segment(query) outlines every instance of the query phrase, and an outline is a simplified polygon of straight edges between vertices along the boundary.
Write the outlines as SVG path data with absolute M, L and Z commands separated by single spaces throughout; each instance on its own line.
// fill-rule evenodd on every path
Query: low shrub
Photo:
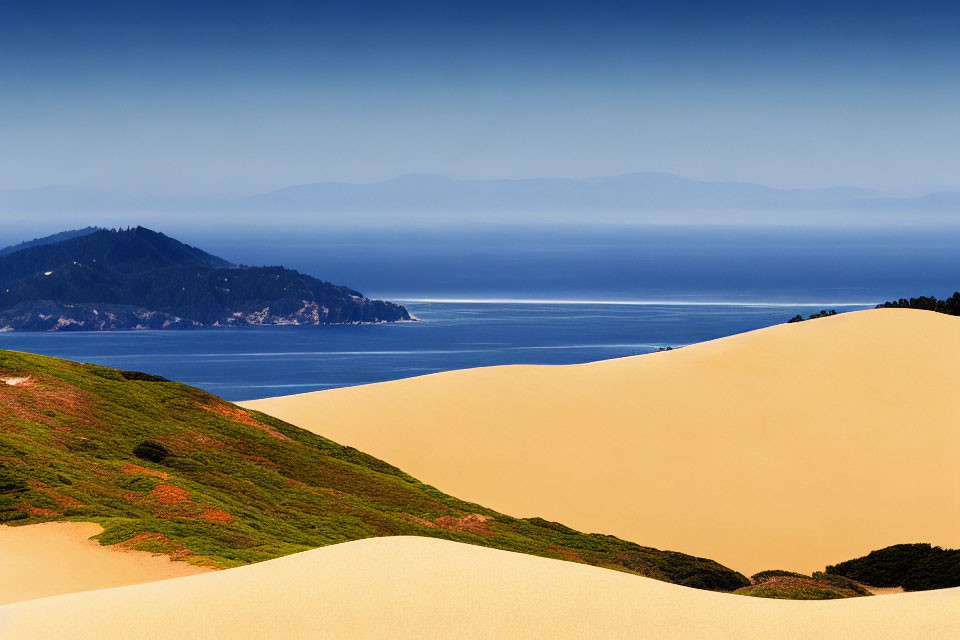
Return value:
M 169 450 L 161 443 L 151 440 L 147 440 L 138 444 L 133 450 L 134 455 L 141 459 L 156 463 L 162 463 L 170 454 Z
M 750 579 L 753 584 L 759 584 L 776 577 L 793 577 L 797 578 L 810 579 L 810 576 L 794 572 L 783 570 L 778 570 L 767 570 L 759 572 L 751 576 Z

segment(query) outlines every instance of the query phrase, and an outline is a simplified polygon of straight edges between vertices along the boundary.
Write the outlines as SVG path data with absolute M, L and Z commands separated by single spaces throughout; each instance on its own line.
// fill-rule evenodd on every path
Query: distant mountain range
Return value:
M 294 186 L 246 199 L 246 203 L 256 209 L 356 211 L 524 211 L 605 211 L 624 212 L 654 209 L 706 210 L 745 207 L 760 208 L 784 205 L 820 205 L 878 196 L 876 192 L 857 189 L 780 190 L 753 184 L 696 181 L 659 173 L 638 173 L 619 176 L 578 180 L 564 179 L 490 180 L 461 181 L 430 175 L 411 175 L 383 182 L 369 184 L 319 183 Z
M 80 229 L 38 239 L 0 251 L 0 330 L 100 330 L 146 328 L 150 329 L 250 325 L 310 325 L 384 322 L 412 319 L 404 307 L 393 303 L 367 299 L 361 293 L 282 267 L 257 267 L 239 266 L 151 230 L 141 227 L 124 230 Z
M 62 187 L 0 191 L 0 213 L 104 213 L 217 211 L 258 214 L 300 213 L 361 214 L 537 214 L 576 213 L 587 217 L 605 214 L 696 212 L 709 221 L 711 212 L 794 212 L 815 214 L 841 211 L 863 214 L 960 214 L 960 192 L 945 192 L 910 198 L 890 197 L 878 191 L 844 187 L 820 189 L 778 189 L 750 183 L 698 181 L 662 173 L 645 173 L 583 179 L 457 180 L 434 175 L 409 175 L 381 182 L 365 183 L 322 182 L 298 185 L 248 197 L 220 198 L 142 196 Z

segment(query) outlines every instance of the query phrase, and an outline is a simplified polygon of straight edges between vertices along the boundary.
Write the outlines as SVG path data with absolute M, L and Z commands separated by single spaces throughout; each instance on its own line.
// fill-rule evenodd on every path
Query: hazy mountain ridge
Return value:
M 94 330 L 278 324 L 312 325 L 407 320 L 411 317 L 401 305 L 366 298 L 359 292 L 281 267 L 242 267 L 150 230 L 140 227 L 121 231 L 104 230 L 55 243 L 25 248 L 0 258 L 0 330 Z
M 642 214 L 696 213 L 709 223 L 720 212 L 779 212 L 814 216 L 840 212 L 855 214 L 941 214 L 960 213 L 960 192 L 944 192 L 915 197 L 891 197 L 875 190 L 847 187 L 800 189 L 781 189 L 750 183 L 693 180 L 665 173 L 644 172 L 582 179 L 553 178 L 462 180 L 427 174 L 412 174 L 384 181 L 364 183 L 322 182 L 301 184 L 243 197 L 206 197 L 117 194 L 94 190 L 59 187 L 0 191 L 0 212 L 23 214 L 35 212 L 62 213 L 183 213 L 195 211 L 259 214 L 423 214 L 576 213 L 590 220 L 601 214 Z
M 698 181 L 660 173 L 635 173 L 617 176 L 582 179 L 548 178 L 509 180 L 458 180 L 431 175 L 410 175 L 382 182 L 362 184 L 327 182 L 298 185 L 251 197 L 246 202 L 256 205 L 308 210 L 312 208 L 355 210 L 392 209 L 406 211 L 481 211 L 488 210 L 541 211 L 625 211 L 664 208 L 712 210 L 746 206 L 826 205 L 879 195 L 875 191 L 849 188 L 815 189 L 777 189 L 751 183 Z

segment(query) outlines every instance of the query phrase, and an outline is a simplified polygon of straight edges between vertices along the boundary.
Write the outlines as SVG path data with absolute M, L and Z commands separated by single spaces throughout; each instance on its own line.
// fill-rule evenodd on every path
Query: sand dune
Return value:
M 18 527 L 0 526 L 0 604 L 67 593 L 135 584 L 203 573 L 209 570 L 148 553 L 136 551 L 119 551 L 115 548 L 102 546 L 89 538 L 104 531 L 98 524 L 74 522 L 50 522 L 41 524 Z
M 582 530 L 609 533 L 644 544 L 709 557 L 746 573 L 771 568 L 809 571 L 895 543 L 923 541 L 960 548 L 960 404 L 956 401 L 960 367 L 960 318 L 920 311 L 887 309 L 849 313 L 814 321 L 777 326 L 668 352 L 573 366 L 508 366 L 458 371 L 386 383 L 243 403 L 384 459 L 448 493 L 518 516 L 542 516 Z
M 741 638 L 748 637 L 805 638 L 955 638 L 960 630 L 960 589 L 828 602 L 773 601 L 700 591 L 604 569 L 433 539 L 398 537 L 372 539 L 332 546 L 258 564 L 205 575 L 108 590 L 73 594 L 0 607 L 0 636 L 10 640 L 25 638 L 262 638 L 285 637 L 370 638 L 604 637 L 655 638 Z

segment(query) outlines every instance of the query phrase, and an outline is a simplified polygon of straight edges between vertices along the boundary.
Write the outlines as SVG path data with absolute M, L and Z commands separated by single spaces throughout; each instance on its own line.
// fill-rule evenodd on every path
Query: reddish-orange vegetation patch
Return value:
M 115 477 L 115 473 L 109 469 L 99 464 L 84 464 L 86 470 L 93 475 L 100 478 L 108 478 L 112 479 Z
M 168 473 L 147 468 L 135 464 L 129 463 L 123 466 L 120 473 L 128 474 L 132 474 L 136 473 L 140 474 L 144 474 L 160 478 L 167 481 Z
M 403 516 L 408 519 L 419 524 L 432 528 L 436 528 L 438 525 L 428 520 L 412 515 L 413 514 L 404 513 Z
M 19 422 L 29 421 L 52 424 L 53 420 L 49 414 L 66 415 L 81 423 L 91 423 L 93 414 L 90 410 L 89 394 L 54 377 L 29 375 L 30 383 L 21 382 L 15 385 L 0 384 L 0 425 L 9 425 L 14 426 Z
M 59 516 L 60 515 L 57 511 L 49 509 L 44 508 L 30 507 L 28 512 L 34 515 Z
M 289 441 L 290 438 L 281 433 L 271 426 L 258 421 L 245 411 L 237 407 L 231 406 L 224 403 L 211 401 L 205 404 L 198 404 L 198 407 L 204 410 L 220 416 L 232 421 L 250 426 L 263 431 L 276 438 Z
M 566 559 L 578 562 L 585 563 L 585 560 L 575 553 L 560 546 L 553 546 L 547 549 L 548 552 L 556 553 L 560 555 Z
M 152 505 L 155 517 L 166 518 L 194 520 L 203 520 L 220 523 L 232 523 L 236 520 L 231 514 L 215 507 L 190 500 L 190 492 L 167 482 L 161 482 L 153 490 L 146 494 L 130 491 L 123 493 L 124 499 L 131 501 L 145 501 L 148 505 Z
M 66 508 L 81 508 L 86 506 L 83 502 L 71 496 L 63 494 L 51 488 L 39 488 L 37 491 L 44 494 L 49 498 L 56 502 L 58 506 Z
M 171 484 L 165 483 L 160 483 L 147 495 L 158 503 L 165 504 L 175 504 L 188 501 L 190 496 L 190 492 Z
M 285 477 L 283 479 L 286 483 L 299 488 L 304 488 L 309 486 L 305 483 L 291 478 Z
M 487 524 L 490 518 L 480 514 L 471 514 L 462 518 L 458 518 L 451 516 L 443 516 L 434 520 L 434 522 L 438 527 L 449 530 L 487 535 L 494 533 L 488 529 Z
M 162 553 L 175 560 L 184 558 L 193 554 L 191 551 L 183 545 L 172 541 L 166 536 L 158 533 L 145 533 L 136 535 L 125 541 L 114 545 L 114 548 L 122 551 L 141 550 L 154 550 L 152 549 L 144 549 L 144 547 L 150 547 L 155 548 L 160 545 L 163 549 Z
M 86 437 L 74 435 L 72 427 L 57 427 L 50 430 L 51 439 L 57 444 L 64 448 L 68 448 L 73 445 L 75 445 L 79 442 L 87 439 Z
M 40 410 L 38 401 L 31 392 L 19 386 L 15 387 L 0 384 L 0 424 L 7 426 L 14 426 L 18 423 L 27 422 L 51 423 L 51 419 Z
M 205 507 L 200 515 L 200 518 L 211 522 L 232 523 L 236 520 L 232 515 L 222 510 L 211 507 Z
M 136 535 L 114 546 L 121 547 L 132 547 L 145 542 L 159 542 L 165 544 L 171 543 L 170 539 L 163 534 L 151 533 L 145 533 Z

